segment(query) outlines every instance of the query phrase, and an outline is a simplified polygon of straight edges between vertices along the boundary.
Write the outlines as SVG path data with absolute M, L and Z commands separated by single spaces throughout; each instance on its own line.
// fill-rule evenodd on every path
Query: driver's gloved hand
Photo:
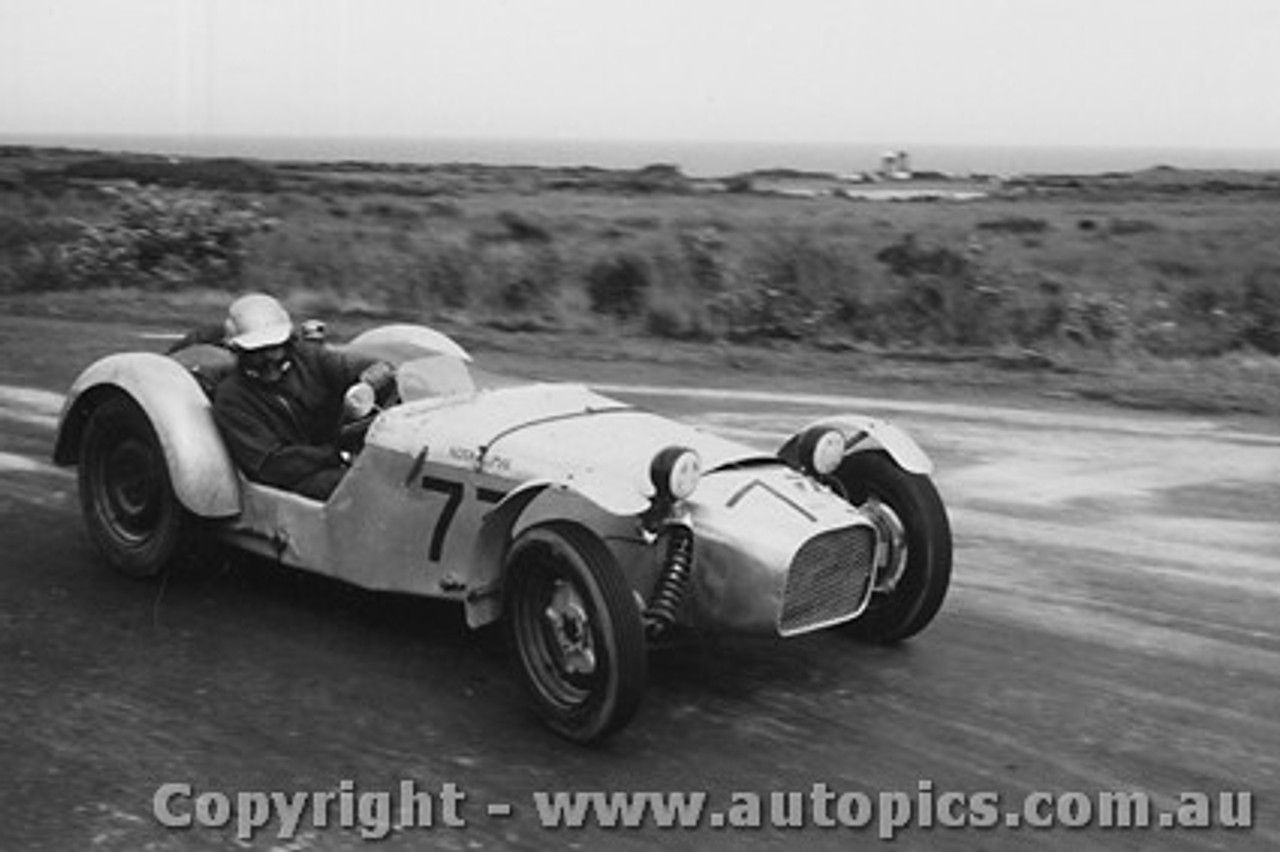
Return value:
M 374 387 L 365 381 L 359 381 L 349 387 L 344 395 L 343 401 L 344 417 L 348 420 L 357 420 L 368 416 L 375 411 L 377 399 Z
M 383 399 L 387 392 L 394 386 L 395 369 L 389 362 L 381 361 L 365 369 L 359 377 L 359 381 L 369 385 L 374 391 L 377 399 Z

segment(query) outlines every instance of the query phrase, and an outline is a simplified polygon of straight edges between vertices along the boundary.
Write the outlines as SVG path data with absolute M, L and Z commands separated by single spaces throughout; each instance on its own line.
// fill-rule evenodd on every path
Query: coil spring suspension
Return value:
M 692 529 L 685 524 L 677 523 L 668 526 L 668 544 L 665 562 L 644 615 L 645 629 L 651 638 L 658 636 L 674 623 L 685 595 L 692 572 L 694 539 Z

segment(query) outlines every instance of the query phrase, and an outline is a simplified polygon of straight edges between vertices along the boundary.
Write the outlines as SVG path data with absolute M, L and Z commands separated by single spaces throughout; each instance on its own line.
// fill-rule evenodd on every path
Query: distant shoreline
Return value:
M 589 165 L 540 165 L 483 162 L 468 160 L 415 162 L 352 158 L 325 160 L 207 152 L 198 154 L 10 143 L 0 136 L 0 183 L 13 186 L 30 181 L 60 186 L 67 181 L 127 181 L 148 184 L 269 193 L 294 180 L 329 180 L 340 186 L 352 180 L 372 186 L 389 180 L 409 182 L 395 190 L 400 194 L 435 194 L 445 187 L 508 191 L 517 183 L 527 191 L 581 191 L 611 194 L 656 193 L 683 195 L 735 194 L 798 199 L 834 198 L 857 202 L 967 202 L 993 198 L 1015 199 L 1048 194 L 1113 198 L 1235 195 L 1274 198 L 1280 195 L 1280 169 L 1262 170 L 1180 168 L 1168 165 L 1096 173 L 1052 172 L 1011 174 L 955 173 L 915 168 L 915 162 L 886 156 L 879 168 L 841 173 L 783 167 L 764 168 L 711 177 L 686 174 L 678 164 L 662 162 L 632 167 Z
M 32 134 L 0 134 L 0 146 L 23 146 L 193 157 L 233 157 L 273 161 L 326 162 L 352 161 L 395 164 L 470 164 L 507 167 L 635 169 L 658 163 L 674 165 L 691 178 L 716 178 L 751 172 L 792 171 L 842 175 L 876 170 L 885 151 L 906 150 L 917 169 L 960 176 L 987 175 L 1002 177 L 1032 174 L 1089 175 L 1146 170 L 1164 166 L 1182 170 L 1246 171 L 1280 171 L 1280 149 L 1226 149 L 1021 146 L 911 145 L 734 142 L 545 140 L 493 139 L 489 140 L 356 137 L 291 137 Z

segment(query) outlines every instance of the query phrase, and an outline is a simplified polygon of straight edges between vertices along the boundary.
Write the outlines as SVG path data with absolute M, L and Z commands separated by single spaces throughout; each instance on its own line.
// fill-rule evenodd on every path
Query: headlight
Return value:
M 801 464 L 808 473 L 824 476 L 834 473 L 843 459 L 845 451 L 845 440 L 843 435 L 838 429 L 823 427 L 815 427 L 802 434 L 798 447 Z
M 696 451 L 682 447 L 669 447 L 659 452 L 652 461 L 650 471 L 651 480 L 660 497 L 667 499 L 682 500 L 691 496 L 698 484 L 701 474 L 701 461 Z

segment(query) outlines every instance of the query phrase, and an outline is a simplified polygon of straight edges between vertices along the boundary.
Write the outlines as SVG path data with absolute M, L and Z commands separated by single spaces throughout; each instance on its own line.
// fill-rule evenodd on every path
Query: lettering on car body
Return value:
M 482 469 L 500 473 L 509 472 L 512 466 L 512 462 L 510 458 L 503 456 L 490 456 L 482 449 L 463 446 L 454 446 L 449 449 L 448 454 L 451 459 Z
M 459 461 L 469 463 L 473 463 L 477 461 L 479 457 L 479 453 L 475 448 L 467 447 L 454 446 L 449 449 L 448 454 L 450 458 Z
M 512 462 L 510 458 L 503 456 L 486 456 L 482 465 L 485 470 L 491 471 L 497 473 L 506 473 L 510 472 L 512 466 Z

